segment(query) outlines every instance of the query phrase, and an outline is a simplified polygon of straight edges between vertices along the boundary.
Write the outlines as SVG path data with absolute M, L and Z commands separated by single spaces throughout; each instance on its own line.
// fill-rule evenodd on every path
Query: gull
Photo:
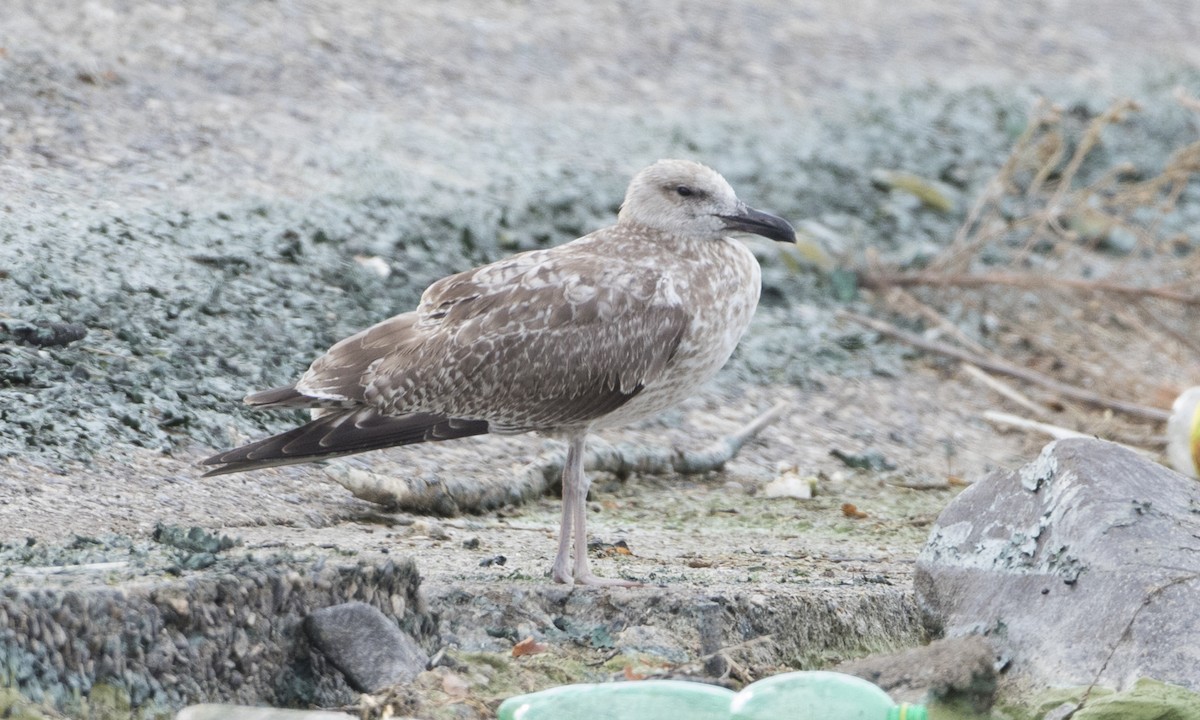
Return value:
M 587 434 L 650 417 L 690 396 L 725 364 L 752 319 L 761 291 L 760 267 L 752 252 L 729 234 L 750 233 L 789 244 L 797 241 L 793 227 L 780 217 L 748 207 L 719 173 L 691 160 L 660 160 L 639 172 L 630 183 L 615 224 L 556 247 L 527 252 L 441 279 L 428 287 L 414 311 L 399 314 L 336 343 L 293 384 L 248 394 L 244 401 L 255 408 L 309 408 L 313 419 L 305 425 L 204 459 L 214 475 L 317 460 L 390 447 L 491 433 L 507 435 L 534 431 L 566 441 L 558 550 L 550 572 L 558 583 L 635 586 L 634 580 L 600 578 L 589 571 L 585 504 L 589 486 L 583 465 Z

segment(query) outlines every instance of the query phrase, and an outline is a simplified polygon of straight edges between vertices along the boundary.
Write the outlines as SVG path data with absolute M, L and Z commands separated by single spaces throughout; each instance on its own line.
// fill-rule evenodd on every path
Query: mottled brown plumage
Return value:
M 783 241 L 794 241 L 794 233 L 784 220 L 747 208 L 718 173 L 693 162 L 670 160 L 655 163 L 633 178 L 616 225 L 558 247 L 526 253 L 439 280 L 426 290 L 417 309 L 389 319 L 335 344 L 294 385 L 250 394 L 245 402 L 258 407 L 312 407 L 315 420 L 301 427 L 207 459 L 217 474 L 321 459 L 399 445 L 456 438 L 487 432 L 506 434 L 539 431 L 566 438 L 569 443 L 564 482 L 564 514 L 554 578 L 562 582 L 601 583 L 587 570 L 584 501 L 588 483 L 582 472 L 583 441 L 588 430 L 626 423 L 655 413 L 683 399 L 724 364 L 750 320 L 759 297 L 759 268 L 751 252 L 725 235 L 731 230 L 752 232 Z M 573 568 L 568 557 L 572 525 L 577 533 Z

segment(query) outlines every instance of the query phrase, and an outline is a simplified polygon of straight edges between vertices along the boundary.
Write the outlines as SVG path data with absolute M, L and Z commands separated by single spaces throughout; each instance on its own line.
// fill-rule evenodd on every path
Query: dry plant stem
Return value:
M 893 304 L 892 297 L 896 300 L 906 302 L 931 321 L 935 323 L 966 348 L 981 355 L 989 355 L 990 351 L 974 340 L 934 308 L 919 300 L 905 289 L 896 287 L 889 294 L 889 304 Z
M 1135 416 L 1162 422 L 1168 419 L 1170 413 L 1161 409 L 1105 397 L 1077 387 L 1060 382 L 1035 371 L 1002 361 L 977 357 L 968 352 L 941 343 L 930 341 L 902 330 L 886 322 L 846 310 L 839 310 L 839 315 L 919 349 L 939 354 L 976 365 L 983 369 L 1017 378 L 1046 388 L 1061 396 L 1095 406 L 1105 408 Z
M 744 683 L 753 682 L 754 678 L 750 672 L 731 658 L 729 654 L 738 650 L 750 648 L 757 645 L 774 643 L 774 635 L 763 635 L 744 642 L 718 649 L 717 651 L 701 657 L 691 664 L 694 667 L 702 667 L 711 659 L 719 656 L 723 658 L 727 664 L 727 669 L 723 676 L 732 676 Z
M 1091 280 L 1010 273 L 961 274 L 945 274 L 925 272 L 907 273 L 861 273 L 858 279 L 862 287 L 874 289 L 897 287 L 930 286 L 971 288 L 998 285 L 1031 289 L 1064 288 L 1075 290 L 1119 295 L 1138 299 L 1152 297 L 1190 305 L 1200 305 L 1200 295 L 1161 287 L 1139 287 L 1101 280 Z
M 1032 400 L 1011 386 L 988 374 L 973 364 L 963 362 L 961 366 L 962 370 L 973 378 L 1006 398 L 1023 407 L 1038 416 L 1044 418 L 1052 416 L 1053 412 L 1048 408 Z
M 1070 188 L 1071 183 L 1086 157 L 1100 140 L 1100 136 L 1105 128 L 1124 119 L 1125 114 L 1139 109 L 1137 103 L 1129 99 L 1121 99 L 1116 102 L 1103 113 L 1090 122 L 1066 167 L 1061 174 L 1055 193 L 1046 205 L 1051 208 L 1059 207 Z
M 1031 420 L 1006 413 L 995 411 L 984 411 L 983 418 L 994 424 L 1041 432 L 1051 436 L 1056 439 L 1081 438 L 1095 438 L 1095 435 L 1080 432 L 1056 425 Z M 1158 455 L 1152 450 L 1109 440 L 1120 446 L 1147 457 L 1153 458 Z
M 1196 357 L 1200 359 L 1200 340 L 1193 336 L 1182 332 L 1164 322 L 1158 313 L 1147 307 L 1145 300 L 1139 299 L 1134 302 L 1134 306 L 1143 322 L 1153 326 L 1173 339 L 1182 346 L 1189 348 L 1195 353 Z
M 980 242 L 978 233 L 972 234 L 982 223 L 985 209 L 990 210 L 989 216 L 994 213 L 996 202 L 1005 195 L 1010 181 L 1014 174 L 1022 154 L 1042 127 L 1057 124 L 1059 114 L 1043 99 L 1034 112 L 1033 117 L 1017 140 L 1005 163 L 989 181 L 987 186 L 973 205 L 965 221 L 960 227 L 948 251 L 944 253 L 939 264 L 944 267 L 952 262 L 965 268 L 966 262 Z
M 593 441 L 587 448 L 584 464 L 587 471 L 603 471 L 623 476 L 631 474 L 655 475 L 676 474 L 698 474 L 719 470 L 740 451 L 745 444 L 786 412 L 790 406 L 787 402 L 777 404 L 734 433 L 699 451 L 689 451 L 676 448 L 659 448 L 627 444 L 615 445 L 601 445 Z M 526 466 L 520 473 L 524 482 L 533 486 L 552 487 L 560 475 L 565 457 L 565 451 L 557 451 Z
M 971 338 L 934 308 L 924 303 L 903 288 L 893 288 L 889 296 L 906 302 L 927 318 L 949 333 L 962 345 L 981 356 L 995 356 L 989 350 Z M 1003 396 L 1041 417 L 1048 417 L 1053 413 L 1047 408 L 1035 402 L 1008 385 L 989 375 L 970 363 L 963 363 L 962 369 L 974 378 Z
M 419 478 L 400 478 L 337 462 L 327 469 L 330 477 L 361 499 L 391 508 L 426 514 L 453 515 L 462 512 L 478 512 L 507 505 L 515 505 L 545 495 L 548 490 L 559 486 L 566 453 L 562 449 L 543 453 L 535 460 L 514 472 L 475 483 L 455 483 L 429 482 Z M 782 415 L 790 406 L 781 402 L 733 434 L 714 443 L 706 449 L 697 451 L 627 444 L 612 447 L 593 438 L 584 456 L 585 469 L 607 471 L 618 475 L 695 474 L 719 470 L 751 439 Z
M 1044 210 L 1036 215 L 1038 222 L 1014 261 L 1022 263 L 1049 231 L 1060 237 L 1067 236 L 1066 230 L 1059 224 L 1059 216 L 1076 175 L 1087 156 L 1098 143 L 1105 128 L 1122 120 L 1127 112 L 1139 110 L 1139 106 L 1130 99 L 1120 99 L 1089 123 L 1069 160 L 1057 179 L 1053 193 L 1044 206 Z M 1043 166 L 1043 170 L 1057 166 L 1059 158 L 1057 157 Z M 1056 251 L 1061 252 L 1061 245 L 1055 244 Z M 1061 128 L 1056 126 L 1055 133 L 1061 133 Z

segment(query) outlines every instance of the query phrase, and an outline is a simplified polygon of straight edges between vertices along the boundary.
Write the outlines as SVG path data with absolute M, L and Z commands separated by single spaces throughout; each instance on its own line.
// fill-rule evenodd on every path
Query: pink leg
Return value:
M 570 439 L 563 477 L 563 510 L 558 553 L 554 565 L 553 576 L 556 582 L 569 582 L 573 574 L 574 583 L 582 585 L 615 586 L 632 587 L 642 585 L 638 582 L 619 579 L 598 578 L 590 572 L 587 551 L 588 538 L 586 526 L 587 514 L 586 500 L 590 482 L 584 471 L 583 460 L 585 445 L 585 435 L 581 434 Z M 573 530 L 574 538 L 574 560 L 572 573 L 567 573 L 568 560 L 567 552 Z
M 578 490 L 578 484 L 572 480 L 572 471 L 576 441 L 573 437 L 569 442 L 562 477 L 562 505 L 558 549 L 552 568 L 552 577 L 555 582 L 569 584 L 573 582 L 570 552 L 574 514 L 572 510 L 576 504 L 575 495 Z M 584 494 L 584 503 L 586 503 L 586 488 Z

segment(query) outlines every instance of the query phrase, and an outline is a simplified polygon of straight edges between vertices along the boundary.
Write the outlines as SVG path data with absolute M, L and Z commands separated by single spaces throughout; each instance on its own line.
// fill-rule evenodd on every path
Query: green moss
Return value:
M 118 687 L 102 683 L 98 683 L 92 687 L 88 694 L 85 705 L 87 716 L 96 720 L 123 717 L 135 717 L 128 692 Z
M 36 704 L 20 695 L 14 688 L 0 688 L 0 717 L 12 720 L 48 720 L 61 717 L 52 711 Z
M 160 707 L 133 707 L 128 693 L 119 687 L 101 683 L 94 685 L 86 696 L 76 696 L 72 701 L 65 703 L 61 711 L 33 702 L 12 688 L 0 688 L 0 717 L 9 720 L 58 720 L 64 718 L 74 718 L 82 720 L 169 720 L 173 715 L 173 711 Z

